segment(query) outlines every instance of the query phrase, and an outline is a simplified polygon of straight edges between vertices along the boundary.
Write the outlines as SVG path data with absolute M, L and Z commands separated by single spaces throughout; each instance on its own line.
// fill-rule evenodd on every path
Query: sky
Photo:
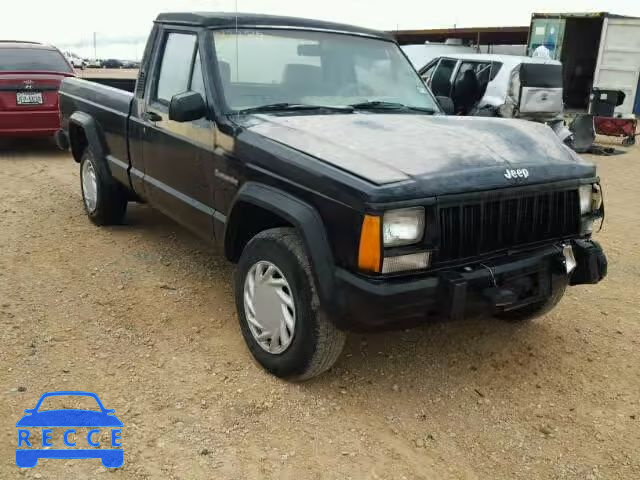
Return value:
M 93 57 L 93 37 L 95 31 L 98 58 L 110 58 L 136 59 L 141 56 L 148 31 L 158 13 L 169 11 L 235 11 L 236 0 L 30 0 L 27 5 L 20 2 L 4 0 L 0 10 L 0 37 L 4 39 L 33 40 L 53 44 L 64 50 L 71 50 L 84 57 Z M 532 12 L 604 11 L 640 17 L 640 0 L 510 0 L 459 0 L 451 2 L 432 2 L 428 0 L 237 0 L 238 11 L 296 16 L 335 21 L 384 30 L 430 28 L 528 25 Z

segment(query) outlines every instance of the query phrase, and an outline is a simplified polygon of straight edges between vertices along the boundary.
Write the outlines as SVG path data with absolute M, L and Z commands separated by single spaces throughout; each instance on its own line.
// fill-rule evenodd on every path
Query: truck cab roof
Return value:
M 159 14 L 155 21 L 156 23 L 182 25 L 189 25 L 198 27 L 223 29 L 239 27 L 244 28 L 250 27 L 287 28 L 320 30 L 372 37 L 391 41 L 395 41 L 392 36 L 384 32 L 345 24 L 293 17 L 246 13 L 214 12 L 174 12 Z

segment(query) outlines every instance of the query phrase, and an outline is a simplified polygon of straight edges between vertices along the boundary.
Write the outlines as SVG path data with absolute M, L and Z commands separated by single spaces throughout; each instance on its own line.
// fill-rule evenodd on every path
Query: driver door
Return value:
M 155 61 L 153 80 L 150 84 L 144 114 L 143 153 L 145 165 L 145 185 L 149 200 L 153 206 L 206 239 L 213 239 L 214 195 L 212 173 L 214 169 L 214 126 L 211 120 L 204 118 L 191 122 L 180 123 L 169 119 L 169 105 L 172 97 L 189 90 L 199 92 L 206 101 L 206 89 L 203 77 L 197 32 L 183 31 L 164 31 L 162 35 Z

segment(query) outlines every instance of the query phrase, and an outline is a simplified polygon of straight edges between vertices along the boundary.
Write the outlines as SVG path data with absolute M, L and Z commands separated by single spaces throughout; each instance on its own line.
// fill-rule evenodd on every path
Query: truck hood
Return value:
M 254 115 L 244 121 L 248 130 L 314 157 L 377 185 L 414 181 L 434 194 L 505 187 L 595 176 L 595 167 L 582 159 L 561 143 L 552 130 L 545 125 L 526 121 L 494 118 L 430 116 L 424 115 L 355 113 L 351 114 L 281 116 L 269 115 Z M 520 175 L 508 175 L 507 170 L 520 170 Z

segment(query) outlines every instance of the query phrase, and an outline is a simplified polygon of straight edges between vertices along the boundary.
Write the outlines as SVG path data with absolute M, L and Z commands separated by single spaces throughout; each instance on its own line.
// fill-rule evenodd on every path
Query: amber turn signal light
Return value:
M 365 215 L 363 221 L 359 246 L 358 265 L 360 270 L 379 273 L 381 269 L 381 216 Z

